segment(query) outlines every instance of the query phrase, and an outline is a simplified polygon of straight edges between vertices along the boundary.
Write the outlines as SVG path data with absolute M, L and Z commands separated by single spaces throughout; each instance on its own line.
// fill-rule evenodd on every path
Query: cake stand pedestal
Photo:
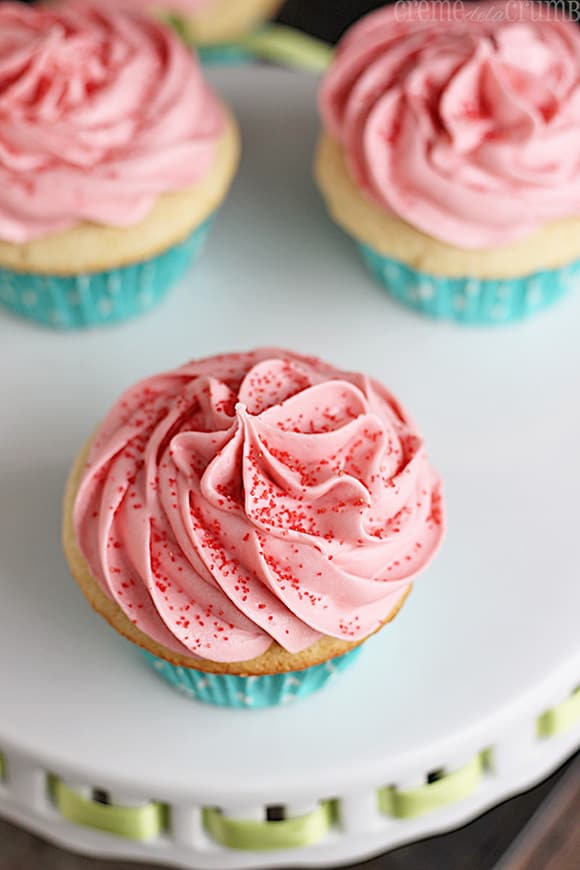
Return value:
M 329 222 L 311 180 L 310 168 L 317 127 L 313 76 L 250 66 L 210 73 L 243 122 L 245 154 L 238 182 L 215 227 L 203 260 L 160 308 L 128 326 L 82 334 L 54 334 L 1 315 L 0 354 L 3 376 L 0 439 L 0 815 L 62 845 L 93 855 L 132 858 L 184 868 L 229 868 L 330 865 L 350 862 L 461 824 L 547 775 L 580 746 L 580 589 L 577 552 L 580 444 L 580 293 L 525 325 L 478 330 L 430 322 L 398 307 L 366 275 L 347 239 Z M 260 712 L 213 709 L 179 696 L 147 670 L 138 654 L 93 614 L 70 577 L 59 546 L 61 499 L 66 473 L 79 447 L 122 389 L 140 377 L 199 356 L 259 344 L 288 346 L 382 378 L 411 408 L 446 483 L 450 531 L 441 555 L 423 575 L 398 620 L 368 643 L 358 663 L 328 689 L 294 706 Z

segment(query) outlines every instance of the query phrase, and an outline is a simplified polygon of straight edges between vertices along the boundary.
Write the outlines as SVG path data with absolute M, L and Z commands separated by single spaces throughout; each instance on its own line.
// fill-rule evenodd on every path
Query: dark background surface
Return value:
M 286 1 L 279 17 L 280 22 L 297 27 L 327 41 L 336 41 L 353 22 L 366 13 L 381 6 L 386 4 L 380 0 L 291 0 Z
M 579 767 L 572 762 L 540 786 L 500 806 L 458 831 L 405 847 L 360 865 L 361 870 L 493 870 L 533 815 L 537 813 L 530 833 L 523 841 L 534 841 L 534 829 L 553 807 L 562 787 L 563 775 L 578 779 Z M 50 846 L 46 846 L 37 838 L 0 821 L 0 870 L 148 870 L 142 865 L 105 862 L 70 855 Z M 297 27 L 322 39 L 334 42 L 361 15 L 384 4 L 379 0 L 288 0 L 277 19 L 282 23 Z M 575 850 L 570 859 L 561 849 L 569 833 L 570 823 L 562 815 L 562 824 L 551 830 L 548 841 L 539 851 L 534 846 L 526 859 L 516 857 L 507 861 L 504 870 L 579 870 L 580 854 Z
M 287 0 L 278 19 L 282 23 L 299 28 L 313 35 L 325 40 L 335 42 L 353 22 L 363 15 L 372 10 L 387 4 L 381 0 Z M 571 9 L 575 8 L 572 2 L 565 0 L 554 0 L 554 5 L 561 9 L 567 8 Z M 26 3 L 33 0 L 25 0 Z
M 366 13 L 381 6 L 388 5 L 380 0 L 287 0 L 279 17 L 280 22 L 300 28 L 322 39 L 335 42 L 353 22 Z M 561 10 L 579 8 L 566 0 L 554 0 L 554 5 Z

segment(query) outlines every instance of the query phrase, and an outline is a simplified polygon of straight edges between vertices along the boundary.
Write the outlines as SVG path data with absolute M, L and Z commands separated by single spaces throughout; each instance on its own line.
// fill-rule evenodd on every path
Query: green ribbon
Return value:
M 543 737 L 549 737 L 554 736 L 567 730 L 580 722 L 580 685 L 566 700 L 559 705 L 545 712 L 538 718 L 537 727 L 538 736 Z
M 240 41 L 240 46 L 257 58 L 292 67 L 318 73 L 324 72 L 328 68 L 333 56 L 333 50 L 331 46 L 292 28 L 280 25 L 270 25 L 251 34 Z
M 380 812 L 401 819 L 412 818 L 441 808 L 464 799 L 474 792 L 478 785 L 483 771 L 483 753 L 479 753 L 473 760 L 463 767 L 455 771 L 445 774 L 439 779 L 413 790 L 400 790 L 393 786 L 381 789 L 378 795 Z
M 246 58 L 264 60 L 282 65 L 317 73 L 325 72 L 333 58 L 333 49 L 329 44 L 289 27 L 281 25 L 267 25 L 241 38 L 237 42 L 196 46 L 189 36 L 187 28 L 178 15 L 165 16 L 166 22 L 188 45 L 199 48 L 202 58 L 210 61 L 214 58 L 217 63 L 221 59 L 234 61 Z
M 123 807 L 101 804 L 83 797 L 68 787 L 54 775 L 49 781 L 49 789 L 53 800 L 60 814 L 69 821 L 81 826 L 90 828 L 132 840 L 143 841 L 157 838 L 167 826 L 167 809 L 164 805 L 153 802 L 141 807 Z
M 223 815 L 218 809 L 205 809 L 203 813 L 204 825 L 209 834 L 224 847 L 239 850 L 259 851 L 300 848 L 316 844 L 325 837 L 336 819 L 336 807 L 333 801 L 325 801 L 313 812 L 302 817 L 275 821 L 250 821 L 231 819 Z
M 4 780 L 5 774 L 5 766 L 4 757 L 2 753 L 0 753 L 0 781 Z

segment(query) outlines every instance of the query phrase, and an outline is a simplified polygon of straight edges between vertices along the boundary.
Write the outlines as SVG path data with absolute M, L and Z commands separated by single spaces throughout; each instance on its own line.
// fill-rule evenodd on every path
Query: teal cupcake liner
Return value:
M 230 43 L 213 45 L 199 46 L 197 52 L 201 62 L 205 66 L 228 66 L 248 63 L 254 60 L 254 56 L 251 51 L 240 44 Z
M 112 270 L 68 276 L 60 276 L 18 272 L 0 267 L 0 304 L 13 313 L 45 326 L 64 330 L 116 324 L 136 316 L 152 308 L 161 301 L 170 287 L 179 280 L 202 249 L 214 217 L 213 215 L 194 230 L 187 239 L 149 260 Z
M 372 275 L 386 288 L 394 299 L 419 312 L 434 318 L 452 320 L 466 324 L 479 325 L 507 324 L 523 319 L 552 305 L 567 293 L 576 288 L 580 288 L 580 260 L 559 269 L 540 271 L 521 277 L 506 279 L 481 279 L 473 277 L 456 278 L 432 275 L 418 271 L 400 262 L 385 256 L 365 245 L 357 242 L 364 261 Z
M 297 699 L 306 697 L 322 688 L 338 674 L 350 666 L 360 654 L 360 646 L 341 656 L 303 670 L 288 673 L 260 676 L 240 676 L 225 674 L 213 674 L 176 666 L 144 650 L 140 650 L 149 665 L 161 678 L 186 697 L 221 707 L 256 709 L 285 705 Z

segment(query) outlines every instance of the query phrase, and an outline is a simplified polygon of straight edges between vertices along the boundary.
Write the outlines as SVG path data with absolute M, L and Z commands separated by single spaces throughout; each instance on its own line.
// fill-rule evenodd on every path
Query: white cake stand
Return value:
M 198 869 L 328 865 L 348 862 L 460 824 L 547 775 L 580 745 L 580 666 L 578 544 L 580 476 L 580 293 L 525 325 L 478 330 L 434 323 L 399 308 L 366 275 L 351 245 L 327 219 L 309 170 L 317 128 L 314 79 L 303 74 L 251 67 L 214 71 L 211 76 L 240 114 L 247 148 L 239 181 L 214 230 L 203 260 L 162 307 L 127 327 L 64 336 L 0 315 L 1 409 L 0 444 L 0 762 L 0 814 L 72 850 Z M 383 378 L 405 401 L 425 433 L 433 461 L 446 479 L 450 531 L 444 548 L 393 625 L 369 643 L 357 665 L 325 691 L 291 707 L 264 712 L 218 710 L 181 698 L 145 668 L 138 654 L 93 614 L 69 575 L 59 545 L 60 503 L 66 472 L 76 451 L 122 388 L 145 375 L 194 357 L 262 343 L 289 346 Z M 284 805 L 285 822 L 268 820 L 270 805 Z M 248 835 L 266 851 L 246 851 Z M 319 802 L 333 799 L 332 812 L 319 810 Z

